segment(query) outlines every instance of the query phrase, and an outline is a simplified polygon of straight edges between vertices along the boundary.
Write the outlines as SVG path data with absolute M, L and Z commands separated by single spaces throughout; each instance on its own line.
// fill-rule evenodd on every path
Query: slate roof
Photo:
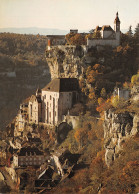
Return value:
M 43 152 L 41 151 L 36 147 L 32 147 L 28 146 L 30 147 L 25 147 L 21 148 L 21 149 L 18 155 L 20 156 L 33 155 L 43 155 Z
M 61 39 L 65 39 L 65 35 L 47 35 L 46 37 L 48 38 Z
M 111 27 L 110 25 L 103 25 L 102 27 L 96 26 L 95 32 L 96 30 L 96 32 L 99 31 L 103 30 L 104 31 L 114 31 Z
M 105 31 L 113 31 L 113 30 L 110 25 L 104 25 L 103 27 L 102 25 L 102 30 Z
M 42 91 L 46 91 L 61 92 L 65 92 L 78 91 L 79 89 L 79 84 L 77 79 L 75 78 L 55 78 L 57 79 L 53 79 L 48 85 L 45 85 L 47 86 L 43 88 Z

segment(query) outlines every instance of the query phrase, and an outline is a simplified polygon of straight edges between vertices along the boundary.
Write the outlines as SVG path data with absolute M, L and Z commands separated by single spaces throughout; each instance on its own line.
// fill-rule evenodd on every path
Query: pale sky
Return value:
M 139 21 L 139 0 L 0 0 L 0 28 L 13 27 L 21 28 L 26 27 L 54 28 L 68 30 L 72 28 L 76 28 L 80 30 L 88 30 L 94 28 L 98 25 L 102 26 L 103 25 L 111 25 L 113 28 L 113 24 L 117 10 L 119 13 L 119 17 L 121 21 L 121 29 L 128 29 L 130 24 L 134 29 Z

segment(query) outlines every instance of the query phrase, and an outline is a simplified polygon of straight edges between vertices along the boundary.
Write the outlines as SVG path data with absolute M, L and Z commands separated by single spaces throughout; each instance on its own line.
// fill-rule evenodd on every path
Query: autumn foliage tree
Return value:
M 66 35 L 66 39 L 68 44 L 71 45 L 86 45 L 86 39 L 84 34 L 76 33 L 77 34 L 73 33 L 70 33 Z

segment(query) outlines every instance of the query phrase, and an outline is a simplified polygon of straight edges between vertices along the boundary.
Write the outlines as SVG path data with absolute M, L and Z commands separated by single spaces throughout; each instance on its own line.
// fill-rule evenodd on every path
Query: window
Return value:
M 28 161 L 28 158 L 26 158 L 26 161 Z
M 50 96 L 50 101 L 52 98 L 50 94 Z

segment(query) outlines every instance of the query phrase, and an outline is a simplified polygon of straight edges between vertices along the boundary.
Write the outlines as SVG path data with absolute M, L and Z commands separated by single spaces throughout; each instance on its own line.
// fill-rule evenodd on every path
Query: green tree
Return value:
M 134 36 L 133 35 L 132 26 L 130 25 L 128 30 L 127 33 L 127 34 L 130 38 Z
M 135 29 L 134 37 L 138 39 L 139 39 L 139 23 L 138 23 Z

